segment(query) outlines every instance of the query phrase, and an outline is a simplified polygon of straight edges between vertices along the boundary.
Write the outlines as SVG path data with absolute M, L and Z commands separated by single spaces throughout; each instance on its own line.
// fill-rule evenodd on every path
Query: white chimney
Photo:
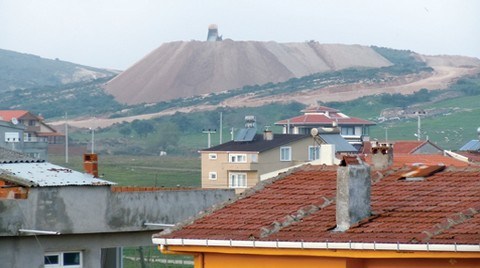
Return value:
M 393 164 L 393 146 L 390 144 L 380 144 L 376 143 L 378 144 L 372 145 L 371 151 L 372 155 L 372 164 L 374 169 L 377 170 L 383 170 L 389 167 Z
M 371 188 L 370 167 L 364 163 L 357 157 L 344 157 L 342 164 L 344 166 L 339 166 L 337 172 L 336 212 L 336 221 L 337 225 L 335 231 L 343 232 L 349 229 L 353 225 L 361 220 L 370 216 L 371 214 L 371 207 L 370 202 Z M 348 158 L 349 158 L 349 161 L 344 161 Z

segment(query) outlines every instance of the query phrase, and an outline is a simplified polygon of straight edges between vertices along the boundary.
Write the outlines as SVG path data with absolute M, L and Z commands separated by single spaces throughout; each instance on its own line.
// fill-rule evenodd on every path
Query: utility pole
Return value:
M 69 150 L 68 145 L 69 147 L 68 141 L 69 143 L 68 136 L 68 121 L 67 112 L 65 112 L 65 163 L 68 163 L 69 161 Z
M 220 112 L 220 130 L 219 134 L 220 132 L 219 139 L 219 144 L 222 144 L 223 143 L 222 138 L 223 140 L 223 130 L 222 132 L 223 128 L 223 112 Z
M 206 148 L 210 148 L 211 146 L 211 134 L 217 133 L 216 132 L 216 130 L 210 130 L 212 129 L 205 130 L 205 128 L 202 132 L 202 133 L 207 134 L 208 138 L 208 147 Z
M 418 118 L 417 121 L 417 141 L 420 141 L 421 139 L 422 132 L 421 127 L 421 115 L 424 115 L 425 113 L 425 111 L 421 110 L 423 111 L 417 111 L 416 113 Z

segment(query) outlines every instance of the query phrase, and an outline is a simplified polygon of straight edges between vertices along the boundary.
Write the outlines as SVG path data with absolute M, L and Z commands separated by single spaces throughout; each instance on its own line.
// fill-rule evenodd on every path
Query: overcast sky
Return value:
M 234 40 L 247 40 L 289 42 L 299 42 L 314 40 L 324 43 L 335 43 L 373 45 L 412 50 L 424 54 L 447 54 L 480 57 L 480 0 L 412 0 L 408 1 L 390 0 L 244 0 L 227 1 L 217 0 L 49 0 L 0 0 L 0 48 L 38 55 L 47 58 L 55 58 L 91 66 L 124 70 L 163 43 L 181 40 L 206 40 L 208 24 L 214 23 L 218 25 L 220 34 Z

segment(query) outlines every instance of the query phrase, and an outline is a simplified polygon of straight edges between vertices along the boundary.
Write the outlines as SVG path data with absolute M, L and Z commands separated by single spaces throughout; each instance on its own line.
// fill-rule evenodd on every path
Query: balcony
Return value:
M 222 164 L 225 170 L 246 171 L 257 171 L 258 167 L 258 163 L 254 162 L 240 163 L 234 163 L 226 162 Z

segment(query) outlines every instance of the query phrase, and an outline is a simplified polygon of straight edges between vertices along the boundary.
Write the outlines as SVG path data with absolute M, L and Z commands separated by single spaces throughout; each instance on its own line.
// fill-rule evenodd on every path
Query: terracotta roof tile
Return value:
M 391 170 L 389 175 L 372 185 L 371 198 L 372 216 L 359 222 L 343 233 L 332 231 L 336 226 L 335 218 L 336 168 L 319 166 L 308 166 L 264 186 L 263 188 L 195 221 L 191 224 L 175 230 L 171 233 L 159 235 L 168 238 L 243 240 L 254 239 L 258 240 L 279 241 L 345 242 L 436 243 L 479 244 L 480 240 L 480 169 L 468 169 L 448 168 L 430 175 L 419 181 L 410 181 L 399 179 L 409 168 Z
M 451 157 L 437 154 L 406 154 L 394 153 L 393 160 L 393 167 L 399 168 L 405 166 L 409 166 L 422 164 L 427 165 L 441 165 L 459 167 L 467 167 L 473 165 L 470 163 L 464 162 Z M 372 162 L 371 154 L 367 154 L 365 157 L 365 161 L 371 164 Z
M 12 118 L 17 118 L 17 119 L 23 116 L 29 112 L 25 110 L 0 110 L 0 114 L 1 120 L 6 121 L 11 121 Z

